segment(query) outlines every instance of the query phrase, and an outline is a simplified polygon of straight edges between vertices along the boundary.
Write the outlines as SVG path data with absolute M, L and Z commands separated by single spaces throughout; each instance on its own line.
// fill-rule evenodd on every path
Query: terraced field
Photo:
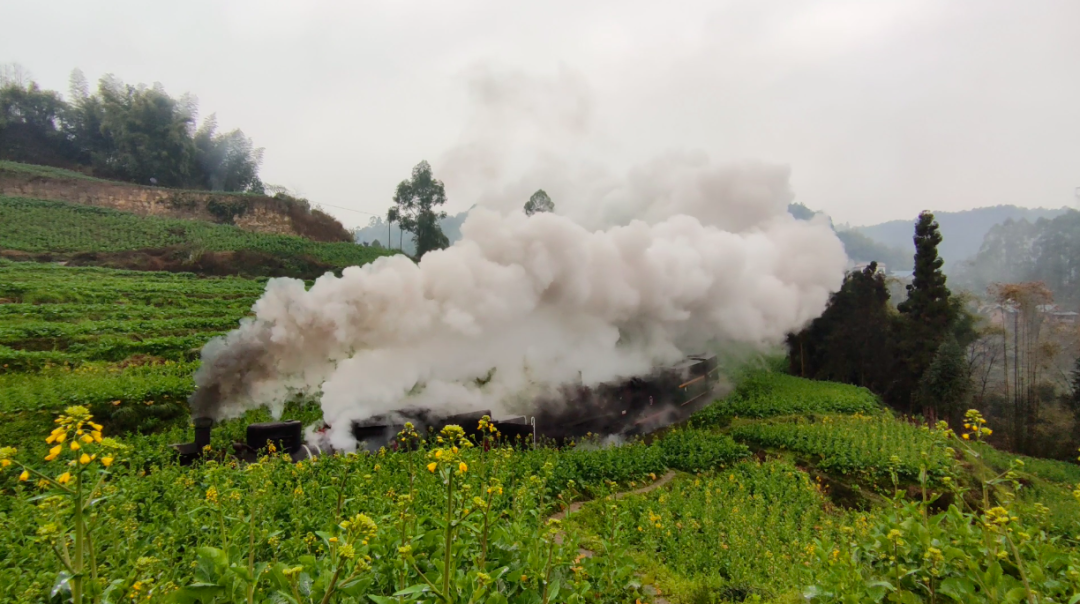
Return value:
M 249 232 L 232 225 L 138 215 L 99 207 L 62 202 L 0 196 L 0 249 L 70 258 L 78 254 L 115 255 L 125 253 L 167 250 L 174 256 L 198 257 L 202 253 L 219 252 L 259 254 L 280 264 L 283 274 L 295 274 L 363 264 L 394 252 L 343 242 L 317 242 L 302 237 Z M 184 260 L 170 257 L 173 264 Z
M 215 433 L 208 463 L 178 466 L 166 444 L 190 439 L 185 405 L 202 343 L 238 324 L 262 291 L 266 280 L 0 262 L 0 601 L 157 602 L 374 602 L 572 603 L 867 602 L 1075 602 L 1080 583 L 1080 465 L 1014 456 L 892 417 L 867 390 L 761 371 L 744 375 L 734 393 L 653 439 L 609 447 L 592 440 L 564 450 L 471 446 L 450 428 L 438 441 L 419 442 L 407 433 L 405 452 L 327 456 L 296 464 L 272 452 L 255 464 L 241 465 L 222 455 L 250 422 L 267 420 L 265 411 L 224 423 Z M 313 405 L 289 405 L 285 414 L 311 423 L 321 412 Z
M 0 260 L 0 411 L 9 420 L 0 427 L 0 435 L 16 435 L 70 405 L 85 405 L 101 418 L 123 430 L 151 430 L 184 415 L 183 402 L 193 389 L 191 375 L 197 366 L 200 348 L 206 341 L 237 326 L 262 291 L 265 281 L 236 278 L 202 278 L 192 274 L 154 273 L 86 267 L 80 268 Z

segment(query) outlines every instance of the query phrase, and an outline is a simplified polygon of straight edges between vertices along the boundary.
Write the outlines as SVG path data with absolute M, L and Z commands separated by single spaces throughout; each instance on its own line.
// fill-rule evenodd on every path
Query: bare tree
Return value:
M 984 331 L 982 335 L 968 346 L 967 353 L 967 360 L 969 373 L 973 386 L 973 402 L 976 407 L 981 408 L 985 407 L 985 399 L 991 383 L 993 374 L 1000 361 L 1003 353 L 1002 348 L 997 344 L 1001 329 L 997 328 L 989 328 Z
M 1014 425 L 1012 436 L 1019 451 L 1030 451 L 1035 443 L 1035 431 L 1039 415 L 1040 398 L 1036 393 L 1041 371 L 1054 356 L 1055 346 L 1046 340 L 1043 327 L 1046 313 L 1053 301 L 1052 293 L 1041 281 L 1015 284 L 994 284 L 989 290 L 1001 309 L 1002 323 L 1002 349 L 1004 356 L 1003 371 L 1007 400 L 1011 386 Z M 1011 337 L 1012 343 L 1011 376 L 1009 369 L 1009 341 Z
M 25 88 L 34 81 L 33 75 L 28 70 L 18 63 L 8 63 L 6 64 L 0 64 L 0 87 L 11 85 L 21 88 Z

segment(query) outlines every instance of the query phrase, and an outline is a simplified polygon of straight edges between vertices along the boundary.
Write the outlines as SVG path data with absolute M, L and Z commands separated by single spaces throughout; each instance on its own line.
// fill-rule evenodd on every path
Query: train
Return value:
M 410 422 L 420 435 L 436 433 L 447 425 L 460 425 L 468 438 L 480 440 L 479 420 L 488 415 L 502 440 L 529 445 L 540 443 L 559 445 L 586 436 L 630 436 L 647 434 L 661 427 L 681 421 L 710 400 L 718 379 L 717 357 L 713 354 L 686 355 L 679 363 L 657 369 L 649 375 L 591 387 L 576 385 L 563 387 L 556 393 L 535 401 L 533 414 L 508 417 L 493 417 L 490 409 L 453 414 L 431 409 L 408 407 L 352 423 L 350 431 L 358 450 L 376 451 L 382 447 L 395 448 L 394 437 Z M 322 426 L 306 438 L 301 422 L 293 420 L 250 424 L 247 428 L 244 442 L 234 442 L 232 456 L 250 462 L 264 453 L 270 445 L 295 461 L 333 452 L 328 446 L 318 444 L 330 426 Z M 192 464 L 203 456 L 209 444 L 214 420 L 197 416 L 194 420 L 194 442 L 171 445 L 182 464 Z

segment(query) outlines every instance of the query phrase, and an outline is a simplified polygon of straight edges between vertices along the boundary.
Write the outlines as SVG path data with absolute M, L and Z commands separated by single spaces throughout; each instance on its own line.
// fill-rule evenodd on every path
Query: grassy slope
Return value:
M 18 174 L 40 177 L 60 179 L 73 179 L 88 180 L 100 182 L 109 182 L 102 179 L 97 178 L 75 171 L 55 167 L 23 163 L 4 160 L 0 160 L 0 172 L 10 172 Z
M 88 175 L 81 172 L 56 167 L 34 164 L 30 164 L 5 160 L 0 160 L 0 176 L 4 172 L 53 179 L 72 179 L 111 183 L 124 186 L 137 187 L 150 186 L 121 181 L 104 179 Z M 254 194 L 235 192 L 222 192 L 199 190 L 175 189 L 168 189 L 178 191 L 188 191 L 203 194 L 218 194 L 231 196 L 244 195 L 259 196 Z
M 31 252 L 75 253 L 80 252 L 116 252 L 177 246 L 198 251 L 229 251 L 252 250 L 282 257 L 307 256 L 337 267 L 363 264 L 394 252 L 356 245 L 348 242 L 321 243 L 295 236 L 252 233 L 230 225 L 155 217 L 144 217 L 114 210 L 63 202 L 4 197 L 0 197 L 0 248 Z
M 1013 469 L 1016 479 L 990 489 L 991 496 L 1014 501 L 1010 509 L 1053 537 L 1078 541 L 1080 504 L 1071 492 L 1080 482 L 1080 465 L 1014 455 L 978 442 L 973 453 L 949 453 L 950 442 L 937 433 L 895 419 L 865 389 L 760 371 L 745 375 L 732 395 L 698 412 L 690 421 L 696 431 L 730 436 L 754 449 L 760 461 L 739 463 L 717 473 L 682 474 L 667 490 L 626 498 L 617 508 L 599 502 L 587 504 L 574 522 L 579 529 L 599 537 L 620 523 L 631 529 L 625 537 L 645 577 L 663 586 L 673 601 L 711 603 L 756 596 L 767 602 L 787 603 L 802 602 L 801 587 L 813 583 L 815 559 L 806 548 L 815 540 L 848 540 L 840 535 L 841 527 L 866 526 L 886 510 L 896 488 L 917 499 L 919 466 L 929 466 L 931 492 L 952 501 L 950 479 L 977 505 L 984 483 Z

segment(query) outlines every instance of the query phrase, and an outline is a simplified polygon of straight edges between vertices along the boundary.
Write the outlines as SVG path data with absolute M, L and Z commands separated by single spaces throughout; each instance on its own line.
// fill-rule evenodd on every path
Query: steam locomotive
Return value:
M 659 369 L 648 377 L 639 377 L 595 387 L 573 386 L 564 387 L 554 400 L 537 400 L 535 415 L 492 419 L 492 423 L 502 439 L 535 444 L 540 441 L 558 444 L 590 434 L 631 436 L 651 432 L 663 426 L 683 420 L 708 401 L 717 381 L 717 360 L 714 354 L 688 355 L 680 363 Z M 351 424 L 351 433 L 359 449 L 376 450 L 384 446 L 393 446 L 394 438 L 409 421 L 420 434 L 437 432 L 447 425 L 460 425 L 469 438 L 479 438 L 478 423 L 483 416 L 492 416 L 489 410 L 450 415 L 429 409 L 406 408 Z M 234 455 L 244 460 L 255 460 L 272 442 L 276 449 L 290 455 L 294 461 L 329 452 L 315 443 L 305 442 L 303 427 L 298 420 L 252 424 L 247 427 L 245 442 L 233 443 Z M 171 445 L 182 463 L 189 464 L 200 458 L 209 444 L 213 420 L 206 418 L 195 418 L 195 442 Z

